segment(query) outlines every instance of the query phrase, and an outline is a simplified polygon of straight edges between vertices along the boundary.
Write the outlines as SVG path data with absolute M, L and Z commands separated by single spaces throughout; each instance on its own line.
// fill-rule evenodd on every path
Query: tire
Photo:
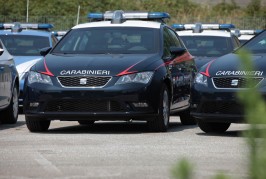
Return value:
M 81 125 L 90 125 L 94 124 L 95 121 L 93 120 L 87 120 L 89 121 L 85 120 L 82 120 L 77 122 Z
M 190 115 L 190 109 L 188 109 L 184 111 L 179 114 L 180 119 L 181 123 L 181 124 L 186 125 L 195 125 L 197 124 L 195 118 Z
M 19 107 L 18 102 L 18 89 L 15 85 L 12 92 L 12 94 L 11 101 L 8 107 L 4 110 L 0 112 L 0 115 L 2 119 L 1 122 L 5 124 L 15 124 L 17 122 L 18 116 Z
M 148 121 L 148 126 L 151 131 L 158 132 L 166 132 L 168 128 L 169 124 L 170 112 L 169 92 L 168 88 L 164 85 L 161 92 L 160 99 L 159 110 L 159 116 L 154 119 L 156 120 Z
M 47 131 L 50 125 L 50 122 L 52 121 L 40 118 L 25 116 L 26 123 L 27 127 L 29 130 L 29 131 L 34 132 L 42 132 Z
M 197 120 L 198 125 L 200 129 L 206 133 L 222 133 L 224 132 L 230 127 L 231 123 L 225 123 L 209 122 L 205 122 L 201 120 Z

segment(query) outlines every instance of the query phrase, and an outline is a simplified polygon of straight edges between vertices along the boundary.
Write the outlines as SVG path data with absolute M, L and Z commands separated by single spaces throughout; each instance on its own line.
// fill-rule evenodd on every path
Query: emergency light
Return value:
M 54 27 L 52 24 L 42 24 L 26 23 L 20 23 L 16 22 L 14 23 L 0 23 L 0 29 L 11 29 L 15 27 L 13 26 L 17 26 L 16 25 L 23 29 L 39 29 L 46 30 L 50 29 Z
M 231 29 L 236 27 L 232 24 L 201 24 L 202 31 L 203 30 L 226 30 Z M 178 31 L 183 30 L 194 30 L 197 25 L 201 23 L 197 23 L 195 24 L 173 24 L 172 27 L 173 28 Z
M 170 16 L 168 13 L 164 12 L 144 12 L 128 11 L 124 11 L 118 10 L 116 11 L 107 11 L 104 13 L 89 13 L 88 15 L 88 19 L 89 17 L 90 21 L 97 21 L 112 20 L 115 18 L 119 19 L 118 13 L 121 17 L 124 20 L 131 20 L 135 19 L 142 20 L 160 20 L 162 21 L 167 18 L 168 18 L 169 20 Z

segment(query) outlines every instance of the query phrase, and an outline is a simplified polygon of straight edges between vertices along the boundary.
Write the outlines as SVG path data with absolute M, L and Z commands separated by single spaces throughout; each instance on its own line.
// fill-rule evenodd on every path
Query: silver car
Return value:
M 3 123 L 9 124 L 13 124 L 17 122 L 18 114 L 18 104 L 19 88 L 19 84 L 18 73 L 15 66 L 13 58 L 13 56 L 9 54 L 9 53 L 3 44 L 1 40 L 0 41 L 0 122 Z

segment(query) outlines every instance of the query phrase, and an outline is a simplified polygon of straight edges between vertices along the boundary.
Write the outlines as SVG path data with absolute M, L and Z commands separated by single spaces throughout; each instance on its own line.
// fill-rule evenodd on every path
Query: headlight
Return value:
M 121 76 L 116 83 L 117 84 L 135 83 L 139 83 L 146 84 L 150 81 L 153 75 L 153 72 L 142 72 L 138 73 L 132 74 Z
M 41 83 L 53 85 L 53 84 L 50 77 L 46 75 L 39 73 L 31 71 L 27 72 L 29 73 L 28 76 L 28 84 L 37 83 Z
M 193 81 L 197 84 L 202 84 L 207 86 L 207 76 L 204 75 L 200 73 L 197 73 L 196 78 L 195 76 L 195 81 Z

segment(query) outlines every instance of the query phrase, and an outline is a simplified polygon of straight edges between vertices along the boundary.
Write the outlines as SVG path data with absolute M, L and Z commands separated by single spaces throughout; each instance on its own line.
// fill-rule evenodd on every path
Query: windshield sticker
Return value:
M 110 71 L 106 70 L 62 70 L 60 73 L 60 75 L 109 75 L 110 73 Z
M 263 71 L 218 71 L 217 73 L 216 71 L 216 76 L 231 76 L 229 75 L 236 76 L 261 76 L 263 75 Z

